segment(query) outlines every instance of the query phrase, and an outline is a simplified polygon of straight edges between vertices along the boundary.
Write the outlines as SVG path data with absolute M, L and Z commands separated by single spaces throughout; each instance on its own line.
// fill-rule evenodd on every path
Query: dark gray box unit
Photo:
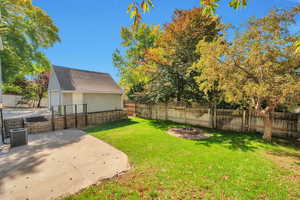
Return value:
M 17 128 L 15 129 L 10 129 L 9 134 L 10 132 L 10 141 L 11 147 L 15 147 L 25 145 L 29 144 L 28 143 L 28 138 L 27 129 L 25 128 Z

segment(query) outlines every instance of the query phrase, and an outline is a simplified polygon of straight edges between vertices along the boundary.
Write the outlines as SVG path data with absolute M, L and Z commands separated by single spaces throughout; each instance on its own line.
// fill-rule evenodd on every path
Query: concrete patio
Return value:
M 29 145 L 15 148 L 9 150 L 3 149 L 0 154 L 0 200 L 22 200 L 27 199 L 31 200 L 50 199 L 56 198 L 60 196 L 75 193 L 81 189 L 98 182 L 104 179 L 112 177 L 129 169 L 129 165 L 127 155 L 111 146 L 92 136 L 80 130 L 73 129 L 71 130 L 66 130 L 33 135 L 29 135 Z

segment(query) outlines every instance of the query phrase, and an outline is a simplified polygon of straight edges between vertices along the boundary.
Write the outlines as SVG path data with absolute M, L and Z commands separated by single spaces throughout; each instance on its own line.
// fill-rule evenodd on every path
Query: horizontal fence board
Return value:
M 157 105 L 135 104 L 128 104 L 130 105 L 125 104 L 125 110 L 132 115 L 135 115 L 139 117 L 150 119 L 167 120 L 179 123 L 195 125 L 206 127 L 232 131 L 245 132 L 258 132 L 263 133 L 264 129 L 264 121 L 263 117 L 260 113 L 253 111 L 249 111 L 225 109 L 218 109 L 214 111 L 208 108 L 202 107 L 189 107 L 172 105 L 162 104 Z M 294 113 L 285 113 L 275 112 L 272 113 L 273 119 L 273 132 L 274 136 L 283 137 L 291 137 L 300 138 L 300 114 Z

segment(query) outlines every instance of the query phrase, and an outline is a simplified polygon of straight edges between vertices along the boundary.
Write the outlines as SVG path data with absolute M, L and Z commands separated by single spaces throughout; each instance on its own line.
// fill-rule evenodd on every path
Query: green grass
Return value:
M 286 170 L 267 158 L 264 152 L 278 152 L 295 155 L 300 159 L 300 151 L 288 146 L 264 143 L 258 135 L 252 135 L 224 132 L 211 131 L 214 135 L 208 139 L 200 141 L 185 140 L 168 135 L 165 130 L 179 125 L 174 123 L 136 118 L 133 118 L 125 121 L 103 125 L 86 130 L 92 135 L 111 144 L 128 155 L 133 168 L 123 176 L 109 180 L 102 184 L 92 186 L 64 199 L 68 200 L 79 199 L 84 200 L 89 199 L 93 200 L 116 199 L 252 199 L 300 199 L 300 187 L 299 180 L 293 171 Z

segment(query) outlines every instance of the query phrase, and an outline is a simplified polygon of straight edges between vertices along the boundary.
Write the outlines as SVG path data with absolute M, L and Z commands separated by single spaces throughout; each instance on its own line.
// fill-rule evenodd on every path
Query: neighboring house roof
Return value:
M 72 91 L 78 91 L 86 93 L 112 93 L 121 94 L 124 92 L 123 91 L 112 78 L 109 73 L 104 73 L 77 69 L 58 66 L 53 66 L 53 70 L 59 82 L 61 90 Z

